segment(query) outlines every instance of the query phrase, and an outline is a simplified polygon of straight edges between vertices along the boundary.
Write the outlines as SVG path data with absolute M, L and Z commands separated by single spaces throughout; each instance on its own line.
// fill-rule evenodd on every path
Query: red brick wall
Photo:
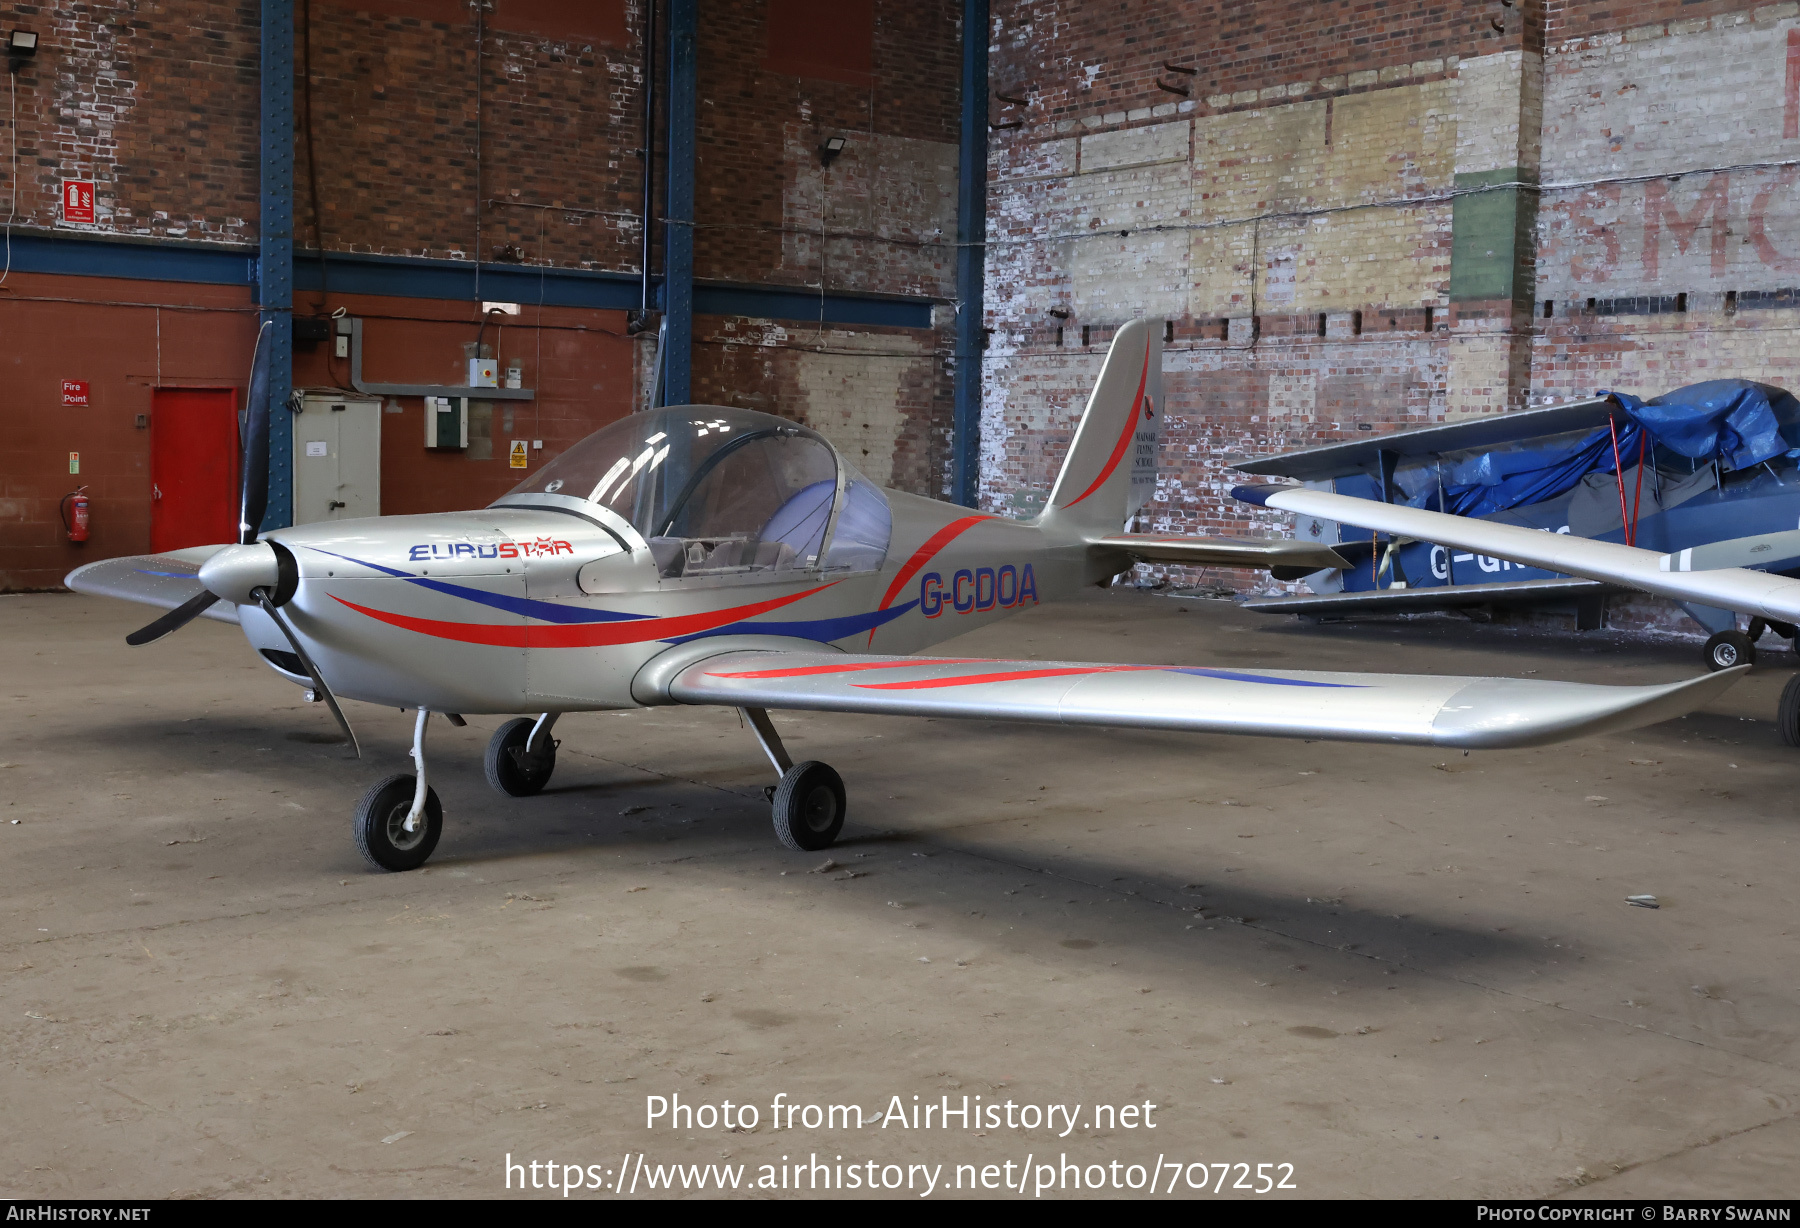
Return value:
M 150 416 L 155 387 L 242 386 L 257 327 L 247 289 L 183 286 L 113 279 L 36 276 L 14 271 L 0 296 L 0 380 L 8 390 L 7 428 L 0 442 L 0 591 L 55 587 L 67 571 L 85 562 L 149 549 L 151 511 L 150 430 L 137 427 L 138 415 Z M 85 483 L 91 500 L 91 540 L 79 545 L 68 542 L 57 517 L 60 497 Z M 91 404 L 67 409 L 61 405 L 61 381 L 88 381 Z M 80 475 L 68 474 L 68 453 L 80 453 Z
M 992 6 L 997 28 L 991 73 L 995 92 L 1030 99 L 1024 110 L 996 100 L 995 119 L 1020 118 L 1031 124 L 1181 101 L 1182 96 L 1157 84 L 1188 85 L 1191 99 L 1234 94 L 1453 55 L 1481 55 L 1519 47 L 1527 29 L 1518 4 L 1509 9 L 1494 0 L 1399 0 L 1370 4 L 1288 0 L 1284 3 L 1240 3 L 1233 0 L 1141 0 L 1077 3 L 1066 0 L 1022 0 Z M 1169 65 L 1196 70 L 1192 75 L 1169 70 Z M 1503 20 L 1505 33 L 1493 29 L 1494 20 Z
M 464 0 L 299 0 L 295 230 L 298 247 L 443 258 L 484 259 L 636 273 L 642 184 L 642 0 L 496 0 L 480 40 Z M 948 293 L 953 255 L 959 6 L 952 0 L 864 0 L 855 37 L 867 42 L 849 83 L 796 74 L 806 65 L 767 66 L 766 3 L 757 2 L 704 7 L 700 44 L 697 273 L 701 278 L 919 294 Z M 258 5 L 182 0 L 133 7 L 0 4 L 0 26 L 38 29 L 43 48 L 18 76 L 19 230 L 58 230 L 61 180 L 94 178 L 99 215 L 90 232 L 254 243 L 257 237 Z M 96 411 L 64 416 L 29 393 L 31 425 L 0 450 L 0 589 L 54 584 L 74 561 L 148 547 L 147 441 L 118 424 L 150 409 L 157 308 L 97 305 L 102 300 L 162 305 L 162 379 L 241 383 L 249 361 L 248 290 L 14 275 L 0 289 L 0 368 L 26 373 L 13 386 L 54 388 L 86 344 Z M 695 364 L 696 399 L 758 405 L 819 426 L 886 479 L 923 491 L 942 486 L 950 396 L 940 331 L 807 329 L 776 321 L 701 321 Z M 515 434 L 546 440 L 532 464 L 638 404 L 645 339 L 626 340 L 620 312 L 529 312 L 503 335 L 527 351 L 526 381 L 541 399 L 514 414 Z M 474 337 L 470 306 L 338 293 L 297 293 L 297 314 L 345 308 L 367 320 L 367 376 L 457 382 L 460 344 Z M 422 405 L 410 397 L 385 422 L 383 510 L 406 512 L 481 505 L 514 483 L 503 459 L 484 463 L 413 447 Z M 69 450 L 81 451 L 95 487 L 95 540 L 79 555 L 57 544 L 55 513 Z M 328 386 L 348 373 L 303 350 L 296 355 L 296 384 Z M 851 147 L 828 172 L 818 165 L 824 135 L 844 135 Z M 0 155 L 0 209 L 11 199 L 10 160 Z M 496 454 L 503 456 L 504 406 L 495 407 Z

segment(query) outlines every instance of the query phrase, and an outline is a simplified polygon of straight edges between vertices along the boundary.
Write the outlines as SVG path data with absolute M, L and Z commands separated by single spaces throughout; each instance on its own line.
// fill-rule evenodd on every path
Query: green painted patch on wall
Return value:
M 1534 293 L 1536 187 L 1517 186 L 1528 177 L 1519 167 L 1455 175 L 1455 189 L 1469 194 L 1456 196 L 1452 204 L 1452 256 L 1450 296 L 1453 301 L 1500 300 L 1529 303 Z

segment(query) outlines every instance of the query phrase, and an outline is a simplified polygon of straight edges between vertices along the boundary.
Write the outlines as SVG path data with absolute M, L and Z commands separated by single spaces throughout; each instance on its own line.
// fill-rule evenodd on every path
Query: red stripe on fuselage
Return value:
M 972 515 L 951 522 L 938 530 L 913 554 L 901 568 L 883 596 L 878 609 L 887 609 L 895 597 L 926 563 L 957 537 L 977 524 L 995 518 L 988 515 Z M 871 643 L 876 628 L 871 628 L 866 642 Z
M 796 602 L 833 585 L 827 584 L 792 595 L 726 609 L 690 615 L 592 624 L 554 625 L 473 624 L 421 618 L 373 609 L 334 597 L 339 603 L 384 623 L 426 635 L 465 643 L 510 647 L 550 648 L 611 646 L 673 638 L 710 630 Z
M 1134 433 L 1147 384 L 1148 362 L 1150 345 L 1147 341 L 1140 384 L 1124 429 L 1103 469 L 1090 486 L 1063 507 L 1072 507 L 1091 495 L 1110 477 L 1119 464 Z

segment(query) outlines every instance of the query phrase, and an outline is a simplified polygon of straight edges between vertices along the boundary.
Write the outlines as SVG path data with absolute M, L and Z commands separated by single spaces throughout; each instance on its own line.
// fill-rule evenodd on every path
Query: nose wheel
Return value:
M 379 781 L 367 791 L 354 809 L 352 829 L 356 845 L 366 860 L 377 869 L 392 872 L 408 871 L 422 866 L 435 849 L 442 831 L 442 808 L 435 791 L 426 786 L 423 806 L 419 814 L 413 815 L 418 780 L 410 774 L 396 774 Z

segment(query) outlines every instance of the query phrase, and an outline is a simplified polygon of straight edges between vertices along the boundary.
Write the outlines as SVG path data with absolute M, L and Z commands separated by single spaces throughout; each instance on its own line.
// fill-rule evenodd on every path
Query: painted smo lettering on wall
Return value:
M 1014 607 L 1025 603 L 1038 604 L 1038 598 L 1032 564 L 1025 564 L 1022 570 L 1011 565 L 956 570 L 947 587 L 940 573 L 927 573 L 920 579 L 920 611 L 928 618 L 938 617 L 948 609 L 960 614 Z
M 1800 248 L 1787 253 L 1778 248 L 1769 233 L 1771 208 L 1792 207 L 1800 181 L 1800 167 L 1792 166 L 1769 172 L 1724 172 L 1628 185 L 1612 184 L 1589 189 L 1552 204 L 1548 251 L 1551 268 L 1563 263 L 1573 283 L 1602 286 L 1622 281 L 1658 282 L 1664 275 L 1721 278 L 1733 273 L 1752 277 L 1762 271 L 1800 275 Z

